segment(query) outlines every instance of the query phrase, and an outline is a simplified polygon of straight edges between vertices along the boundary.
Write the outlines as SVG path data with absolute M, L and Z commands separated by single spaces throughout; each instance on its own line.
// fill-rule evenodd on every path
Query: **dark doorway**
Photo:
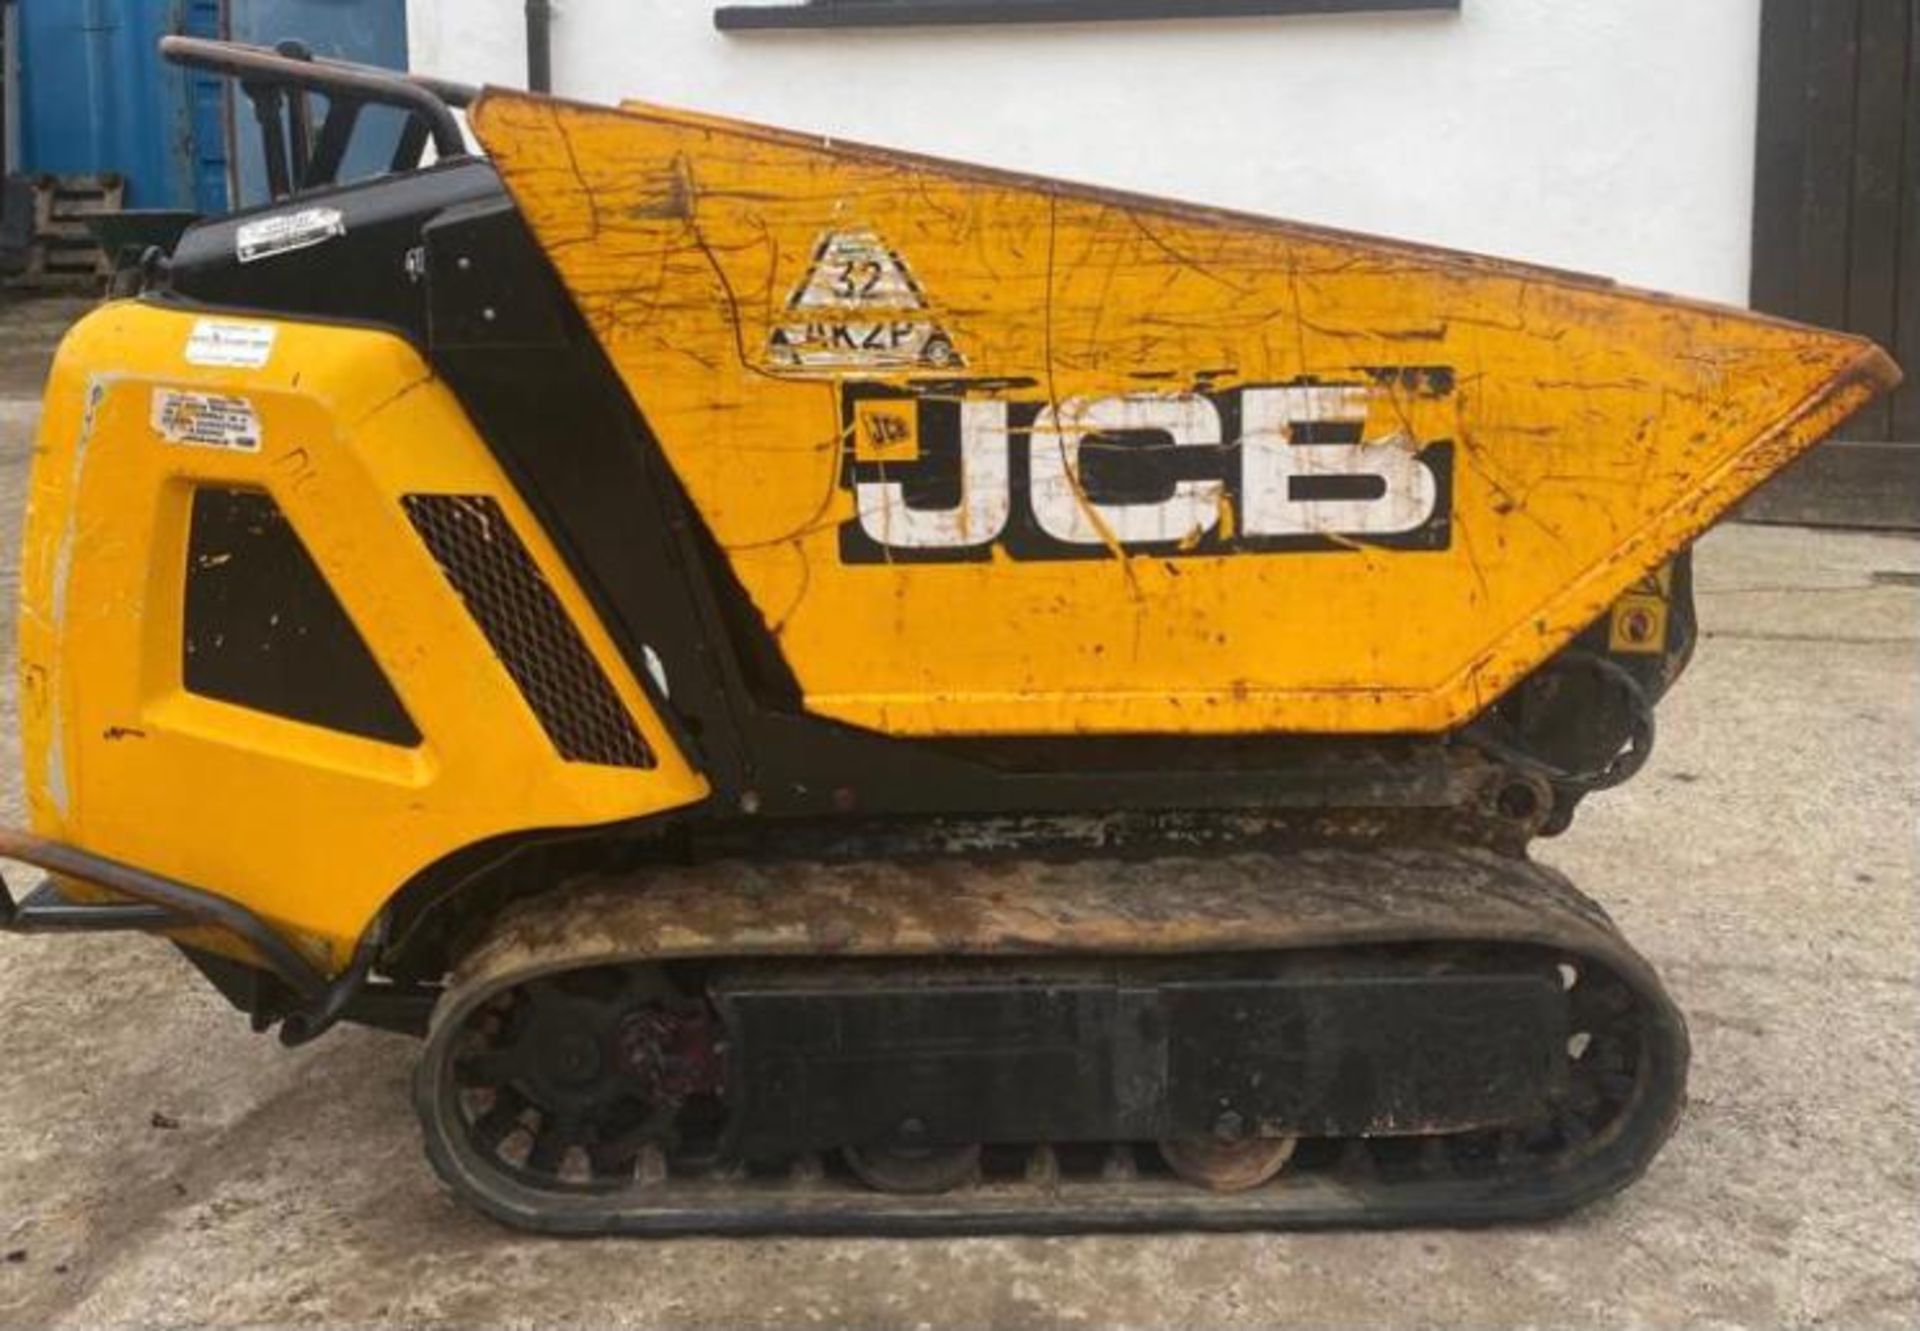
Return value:
M 1752 304 L 1757 309 L 1873 337 L 1909 369 L 1908 385 L 1855 417 L 1840 435 L 1755 496 L 1744 512 L 1751 519 L 1851 526 L 1920 528 L 1920 80 L 1914 73 L 1920 50 L 1920 0 L 1765 0 L 1762 21 Z

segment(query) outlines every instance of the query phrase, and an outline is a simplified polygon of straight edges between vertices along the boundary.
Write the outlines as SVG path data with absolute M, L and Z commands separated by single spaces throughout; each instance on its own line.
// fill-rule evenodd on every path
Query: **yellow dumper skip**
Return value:
M 1884 352 L 1862 339 L 1550 270 L 986 170 L 649 106 L 607 111 L 492 91 L 474 110 L 475 128 L 795 673 L 810 711 L 897 735 L 1070 732 L 1442 732 L 1474 717 L 1740 500 L 1899 376 Z

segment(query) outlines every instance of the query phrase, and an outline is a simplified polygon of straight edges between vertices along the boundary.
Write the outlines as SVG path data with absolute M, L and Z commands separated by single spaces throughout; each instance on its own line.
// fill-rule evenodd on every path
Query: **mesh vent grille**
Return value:
M 575 626 L 496 500 L 483 495 L 413 495 L 402 498 L 405 511 L 563 758 L 572 761 L 630 768 L 654 767 L 653 755 Z

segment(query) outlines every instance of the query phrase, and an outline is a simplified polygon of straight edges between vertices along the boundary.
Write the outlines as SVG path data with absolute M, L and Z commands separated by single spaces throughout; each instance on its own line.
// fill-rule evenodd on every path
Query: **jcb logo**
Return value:
M 996 549 L 1016 559 L 1102 558 L 1117 549 L 1168 556 L 1341 548 L 1358 543 L 1416 550 L 1445 549 L 1449 539 L 1453 442 L 1427 432 L 1449 430 L 1453 376 L 1443 369 L 1368 371 L 1365 383 L 1290 383 L 1214 393 L 1138 394 L 1038 403 L 995 397 L 917 395 L 864 384 L 845 388 L 843 428 L 849 446 L 842 481 L 855 495 L 856 517 L 841 528 L 842 557 L 848 563 L 965 561 L 989 558 Z

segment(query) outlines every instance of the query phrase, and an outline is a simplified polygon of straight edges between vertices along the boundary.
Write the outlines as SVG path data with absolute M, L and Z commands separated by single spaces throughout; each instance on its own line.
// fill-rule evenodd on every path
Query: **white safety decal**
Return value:
M 808 274 L 789 300 L 790 321 L 772 329 L 767 358 L 773 367 L 799 371 L 838 371 L 889 368 L 957 368 L 965 364 L 945 330 L 928 315 L 926 297 L 899 254 L 888 247 L 876 233 L 863 231 L 832 231 L 820 239 Z
M 153 395 L 151 422 L 153 430 L 169 443 L 206 447 L 238 452 L 257 453 L 261 446 L 261 425 L 255 406 L 245 398 L 168 389 L 156 389 Z
M 264 367 L 271 358 L 278 332 L 273 325 L 200 318 L 195 324 L 186 345 L 185 358 L 189 364 L 206 367 L 258 369 Z
M 312 247 L 347 234 L 341 210 L 330 208 L 309 208 L 297 212 L 275 215 L 241 225 L 236 232 L 236 251 L 239 262 L 245 264 Z

